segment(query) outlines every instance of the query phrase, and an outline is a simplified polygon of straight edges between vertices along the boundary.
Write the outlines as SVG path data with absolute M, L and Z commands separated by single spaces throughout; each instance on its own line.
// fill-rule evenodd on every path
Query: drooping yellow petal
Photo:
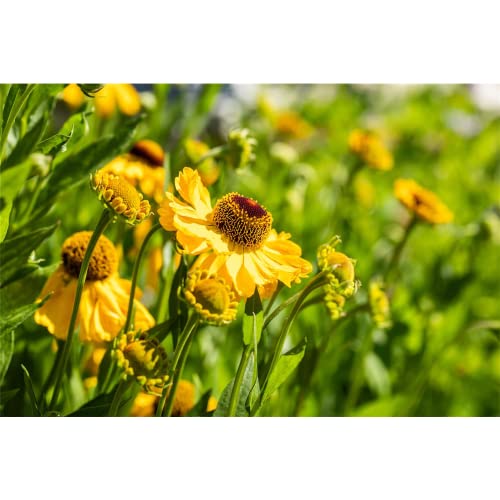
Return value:
M 176 188 L 182 198 L 194 208 L 200 216 L 204 217 L 209 214 L 212 210 L 209 191 L 202 182 L 198 172 L 188 167 L 185 167 L 176 178 L 175 183 Z

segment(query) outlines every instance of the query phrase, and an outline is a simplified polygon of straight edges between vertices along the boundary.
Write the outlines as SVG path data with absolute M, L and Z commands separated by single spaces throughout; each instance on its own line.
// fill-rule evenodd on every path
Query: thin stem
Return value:
M 83 259 L 78 279 L 72 313 L 68 329 L 67 338 L 63 349 L 63 353 L 56 374 L 54 389 L 49 407 L 49 410 L 52 410 L 57 401 L 58 396 L 71 348 L 81 298 L 86 279 L 88 268 L 93 251 L 100 237 L 112 219 L 112 213 L 106 208 L 102 214 L 92 235 Z
M 244 374 L 251 354 L 253 350 L 253 346 L 250 344 L 246 345 L 242 353 L 235 377 L 230 398 L 229 406 L 228 411 L 228 416 L 235 416 L 238 401 Z
M 135 291 L 137 284 L 138 276 L 141 262 L 143 257 L 145 253 L 146 248 L 149 241 L 156 231 L 161 228 L 161 224 L 155 224 L 150 230 L 145 237 L 143 241 L 136 259 L 134 264 L 131 282 L 131 286 L 126 320 L 124 327 L 124 333 L 128 332 L 131 326 L 134 307 Z
M 50 372 L 41 390 L 40 399 L 40 408 L 43 413 L 46 405 L 45 395 L 47 391 L 53 383 L 57 368 L 61 361 L 63 349 L 62 346 L 62 341 L 57 341 L 57 352 Z
M 121 379 L 118 385 L 109 410 L 108 416 L 113 417 L 117 416 L 117 415 L 121 401 L 125 393 L 128 389 L 133 381 L 134 380 L 127 380 Z
M 387 281 L 391 274 L 395 271 L 403 249 L 412 231 L 416 225 L 418 220 L 414 214 L 410 220 L 404 230 L 404 233 L 402 238 L 396 246 L 394 247 L 393 252 L 386 269 L 384 281 Z
M 178 343 L 174 352 L 174 356 L 169 373 L 169 381 L 175 374 L 175 372 L 184 348 L 190 337 L 194 335 L 199 322 L 197 314 L 192 314 L 185 326 L 183 331 L 179 337 Z M 156 416 L 162 416 L 168 393 L 169 395 L 168 389 L 169 385 L 164 387 L 157 409 Z
M 285 323 L 280 333 L 276 344 L 271 362 L 264 379 L 261 389 L 260 394 L 264 394 L 265 388 L 271 374 L 275 368 L 281 354 L 285 340 L 295 319 L 298 314 L 305 299 L 311 292 L 323 284 L 324 278 L 324 272 L 319 272 L 300 293 L 294 305 L 290 314 L 287 318 Z M 260 408 L 261 400 L 261 395 L 254 405 L 251 412 L 251 416 L 254 416 Z
M 219 155 L 224 152 L 228 149 L 227 145 L 220 145 L 222 146 L 218 146 L 211 149 L 205 154 L 198 159 L 194 164 L 195 167 L 199 165 L 204 161 L 212 157 L 214 157 Z

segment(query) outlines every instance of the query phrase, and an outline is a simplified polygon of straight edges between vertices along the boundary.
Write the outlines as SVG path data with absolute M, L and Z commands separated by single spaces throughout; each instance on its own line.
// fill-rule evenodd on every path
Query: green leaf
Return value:
M 28 130 L 26 134 L 18 141 L 16 145 L 2 165 L 2 170 L 6 170 L 21 163 L 33 152 L 44 133 L 49 123 L 49 117 L 48 113 L 44 113 Z
M 14 330 L 28 318 L 31 317 L 36 310 L 43 305 L 43 302 L 50 297 L 48 296 L 41 302 L 25 305 L 16 308 L 9 311 L 4 307 L 2 307 L 2 316 L 0 319 L 0 335 Z
M 67 416 L 74 417 L 98 417 L 107 416 L 117 388 L 117 385 L 110 393 L 102 394 L 94 398 L 86 403 L 78 409 Z M 128 398 L 120 402 L 120 408 L 129 403 L 129 399 Z
M 367 403 L 352 410 L 349 414 L 349 416 L 364 417 L 379 417 L 400 416 L 399 409 L 405 406 L 409 400 L 409 398 L 405 396 L 399 395 L 397 396 L 383 398 Z
M 31 167 L 30 163 L 26 162 L 18 167 L 10 170 L 0 172 L 0 243 L 4 240 L 6 234 L 9 226 L 9 221 L 10 213 L 15 197 L 20 191 L 30 171 Z
M 22 367 L 24 377 L 25 389 L 28 393 L 32 407 L 33 415 L 36 416 L 41 416 L 41 412 L 39 406 L 39 404 L 34 391 L 33 384 L 31 377 L 26 367 L 21 364 L 21 369 Z
M 5 125 L 9 120 L 13 111 L 14 105 L 19 95 L 22 94 L 27 86 L 26 84 L 15 84 L 10 87 L 8 92 L 2 112 L 2 127 L 1 131 L 3 135 Z
M 53 233 L 57 226 L 56 224 L 50 226 L 38 229 L 26 234 L 22 234 L 6 240 L 0 243 L 0 260 L 3 264 L 0 268 L 0 288 L 4 286 L 5 282 L 17 271 L 17 269 L 25 264 L 30 254 L 47 238 Z
M 246 368 L 243 377 L 236 409 L 235 416 L 249 416 L 245 403 L 249 395 L 252 385 L 254 361 L 253 352 L 250 357 Z M 227 416 L 229 408 L 231 394 L 234 382 L 234 377 L 223 391 L 218 402 L 217 407 L 214 413 L 214 416 Z
M 6 374 L 14 351 L 14 331 L 8 331 L 6 332 L 0 332 L 0 385 L 1 385 Z
M 387 396 L 390 392 L 391 388 L 389 375 L 387 369 L 381 360 L 375 353 L 371 352 L 364 357 L 364 369 L 367 382 L 370 388 L 376 392 L 380 396 Z
M 114 135 L 102 138 L 88 145 L 78 152 L 67 157 L 59 163 L 47 179 L 47 185 L 42 191 L 39 198 L 38 203 L 41 207 L 41 211 L 45 211 L 47 206 L 50 205 L 57 195 L 63 191 L 81 181 L 88 180 L 90 173 L 99 169 L 112 159 L 125 151 L 129 146 L 136 128 L 141 119 L 140 115 L 128 119 L 120 129 L 118 129 Z
M 263 310 L 261 301 L 256 287 L 253 295 L 245 301 L 245 311 L 243 319 L 243 341 L 245 345 L 250 345 L 254 343 L 258 343 L 260 340 L 262 330 L 263 318 Z
M 305 337 L 297 346 L 280 357 L 272 373 L 270 374 L 268 382 L 265 387 L 261 402 L 261 405 L 283 384 L 297 367 L 304 356 L 307 343 L 307 339 Z
M 73 115 L 64 123 L 58 133 L 39 144 L 41 151 L 46 152 L 55 158 L 53 165 L 55 167 L 68 156 L 71 150 L 74 149 L 81 139 L 87 135 L 89 129 L 87 117 L 91 112 L 84 111 Z

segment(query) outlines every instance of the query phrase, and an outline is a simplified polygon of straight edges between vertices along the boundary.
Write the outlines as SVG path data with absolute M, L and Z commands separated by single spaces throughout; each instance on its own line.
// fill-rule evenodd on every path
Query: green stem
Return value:
M 399 261 L 402 251 L 412 231 L 416 225 L 418 220 L 416 216 L 413 216 L 409 221 L 404 230 L 404 233 L 402 238 L 396 246 L 394 247 L 393 252 L 386 269 L 384 280 L 386 283 L 390 276 L 395 270 Z
M 260 395 L 264 394 L 265 388 L 271 374 L 275 368 L 281 354 L 285 340 L 295 319 L 298 314 L 305 299 L 315 289 L 324 284 L 324 276 L 325 272 L 320 272 L 303 289 L 296 300 L 291 312 L 286 321 L 280 333 L 276 344 L 271 362 L 266 374 L 261 388 Z M 251 411 L 251 416 L 254 416 L 260 408 L 261 400 L 261 396 L 259 396 Z
M 46 401 L 45 397 L 46 393 L 53 383 L 57 368 L 61 361 L 62 355 L 63 350 L 62 341 L 57 341 L 57 347 L 58 349 L 50 372 L 42 388 L 40 396 L 40 409 L 43 414 L 46 405 Z
M 106 208 L 102 214 L 93 233 L 84 256 L 78 279 L 72 313 L 68 329 L 67 338 L 63 349 L 63 353 L 57 371 L 55 380 L 54 389 L 49 407 L 49 411 L 53 409 L 56 403 L 70 352 L 81 298 L 86 279 L 88 268 L 93 251 L 100 237 L 113 217 L 112 213 Z
M 194 164 L 195 167 L 199 165 L 204 161 L 212 157 L 215 157 L 223 153 L 228 149 L 227 145 L 220 145 L 222 146 L 218 146 L 211 149 L 197 160 Z
M 237 371 L 235 377 L 230 398 L 229 406 L 228 411 L 228 416 L 235 416 L 238 401 L 244 374 L 251 354 L 253 350 L 253 346 L 250 344 L 246 345 L 242 353 Z
M 131 286 L 126 320 L 124 327 L 124 332 L 127 333 L 131 327 L 134 308 L 135 291 L 137 284 L 138 276 L 141 262 L 143 257 L 145 253 L 146 248 L 149 241 L 156 231 L 161 228 L 161 224 L 155 224 L 150 230 L 145 237 L 143 241 L 136 259 L 134 264 L 131 282 Z
M 173 376 L 175 379 L 175 373 L 184 348 L 189 340 L 194 334 L 197 328 L 199 322 L 197 314 L 192 314 L 185 326 L 183 331 L 179 337 L 179 340 L 175 350 L 171 368 L 169 372 L 169 381 Z M 157 409 L 156 416 L 162 416 L 166 400 L 169 393 L 168 391 L 169 385 L 167 385 L 163 390 Z M 173 392 L 171 389 L 170 394 Z
M 111 404 L 109 411 L 108 416 L 113 417 L 117 416 L 120 404 L 123 397 L 133 381 L 134 380 L 127 380 L 121 379 L 118 385 Z

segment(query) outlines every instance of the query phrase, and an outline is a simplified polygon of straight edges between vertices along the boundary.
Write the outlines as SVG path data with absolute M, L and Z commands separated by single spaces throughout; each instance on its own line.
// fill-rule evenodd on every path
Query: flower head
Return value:
M 380 328 L 387 328 L 391 326 L 391 320 L 390 305 L 388 297 L 384 289 L 383 283 L 377 280 L 370 281 L 368 294 L 369 298 L 369 303 L 371 316 L 376 326 Z
M 423 188 L 416 181 L 409 179 L 397 179 L 394 185 L 394 191 L 396 198 L 412 212 L 416 214 L 420 219 L 432 224 L 439 224 L 451 222 L 453 219 L 453 214 L 445 204 L 432 192 Z
M 277 233 L 272 227 L 272 215 L 256 201 L 235 192 L 225 195 L 212 207 L 209 193 L 195 170 L 186 166 L 174 181 L 182 200 L 168 192 L 158 211 L 161 225 L 168 231 L 176 231 L 177 240 L 184 253 L 194 255 L 206 253 L 203 257 L 203 268 L 211 275 L 223 275 L 230 282 L 240 297 L 252 297 L 256 286 L 264 286 L 280 281 L 288 286 L 311 273 L 312 265 L 301 257 L 301 248 L 289 240 L 289 233 Z
M 151 214 L 151 208 L 148 200 L 143 200 L 143 196 L 124 178 L 105 171 L 101 169 L 91 176 L 91 187 L 98 193 L 99 199 L 103 199 L 108 207 L 118 214 L 125 218 L 126 222 L 132 225 L 139 223 Z
M 130 152 L 119 156 L 115 158 L 101 169 L 101 172 L 106 172 L 120 177 L 129 182 L 132 186 L 137 187 L 147 196 L 154 199 L 158 204 L 164 196 L 165 171 L 164 164 L 165 154 L 161 146 L 153 140 L 141 140 L 134 144 Z
M 305 139 L 312 135 L 313 127 L 299 115 L 293 111 L 284 111 L 277 114 L 273 119 L 275 129 L 283 135 L 298 139 Z
M 123 379 L 133 377 L 137 382 L 148 390 L 155 388 L 163 388 L 169 378 L 167 374 L 168 368 L 167 354 L 156 338 L 148 338 L 146 334 L 142 333 L 138 335 L 134 332 L 129 332 L 121 335 L 118 339 L 113 354 L 117 361 L 118 366 L 123 369 Z
M 335 246 L 342 240 L 336 235 L 329 243 L 321 245 L 318 249 L 317 255 L 318 265 L 321 271 L 326 271 L 327 283 L 324 287 L 324 300 L 332 319 L 337 319 L 344 315 L 343 310 L 346 300 L 356 293 L 359 286 L 358 282 L 355 278 L 355 272 L 354 268 L 355 262 L 346 255 L 340 252 L 336 251 Z
M 373 132 L 356 129 L 350 133 L 348 141 L 350 150 L 371 168 L 378 170 L 391 170 L 393 167 L 393 158 L 391 153 L 385 146 L 378 135 Z
M 227 156 L 229 164 L 234 168 L 242 168 L 244 167 L 255 159 L 254 149 L 257 143 L 256 139 L 250 136 L 250 131 L 247 129 L 236 129 L 229 132 L 227 145 L 228 149 Z
M 185 285 L 184 294 L 186 299 L 194 308 L 202 320 L 207 323 L 217 325 L 223 325 L 232 322 L 236 317 L 238 304 L 235 294 L 230 286 L 223 277 L 214 275 L 209 275 L 207 271 L 200 268 L 196 268 L 188 273 Z
M 218 180 L 220 173 L 220 169 L 213 157 L 209 157 L 198 163 L 204 155 L 206 155 L 210 150 L 208 145 L 200 141 L 192 139 L 187 139 L 184 143 L 184 149 L 190 164 L 196 164 L 199 174 L 204 185 L 209 186 L 213 184 Z
M 130 282 L 119 278 L 117 273 L 118 265 L 118 256 L 115 248 L 106 236 L 100 236 L 91 258 L 82 294 L 76 325 L 79 330 L 80 340 L 84 342 L 109 342 L 116 337 L 125 323 L 130 291 Z M 53 293 L 36 312 L 34 318 L 37 323 L 47 328 L 51 334 L 60 339 L 65 340 L 67 336 L 71 313 L 75 297 L 77 282 L 84 255 L 92 234 L 89 230 L 72 234 L 62 245 L 62 263 L 47 281 L 40 295 L 41 298 Z M 145 330 L 155 325 L 154 320 L 145 307 L 137 300 L 139 293 L 137 293 L 135 302 L 135 326 Z

